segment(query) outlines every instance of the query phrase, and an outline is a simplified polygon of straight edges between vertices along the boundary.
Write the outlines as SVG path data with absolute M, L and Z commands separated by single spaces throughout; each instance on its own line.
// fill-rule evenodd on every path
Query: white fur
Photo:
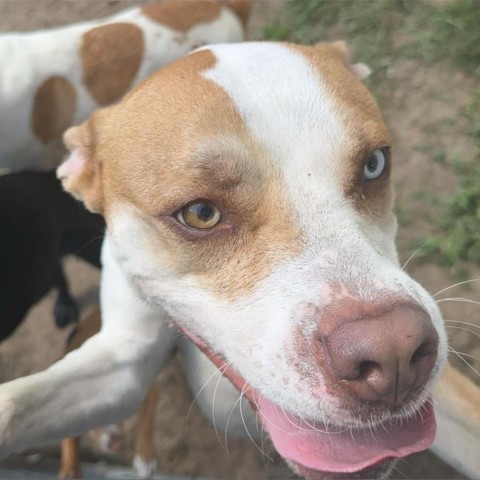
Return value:
M 152 478 L 155 472 L 157 465 L 156 460 L 145 461 L 137 453 L 134 457 L 132 464 L 134 470 L 136 478 L 143 479 L 147 479 Z
M 141 12 L 140 8 L 132 8 L 100 21 L 90 21 L 59 28 L 29 33 L 9 33 L 0 35 L 0 111 L 9 113 L 0 117 L 0 170 L 4 169 L 11 172 L 29 169 L 50 169 L 57 166 L 64 152 L 61 138 L 44 145 L 31 131 L 31 115 L 34 96 L 39 86 L 47 79 L 53 76 L 63 76 L 73 84 L 77 95 L 77 108 L 72 124 L 81 123 L 99 106 L 84 85 L 79 52 L 83 34 L 95 27 L 116 22 L 126 22 L 136 25 L 143 31 L 145 43 L 145 53 L 138 72 L 131 86 L 138 83 L 155 70 L 187 53 L 197 46 L 210 43 L 242 41 L 244 35 L 240 21 L 230 8 L 224 7 L 219 17 L 211 22 L 195 26 L 184 34 L 147 18 Z
M 101 298 L 103 306 L 101 331 L 83 344 L 81 348 L 72 352 L 45 371 L 3 384 L 0 388 L 0 456 L 40 443 L 46 439 L 59 439 L 125 418 L 134 413 L 140 404 L 159 369 L 168 357 L 173 344 L 174 332 L 168 325 L 167 319 L 158 308 L 152 309 L 138 299 L 111 257 L 108 238 L 103 247 L 103 266 Z
M 111 454 L 112 452 L 110 445 L 111 439 L 112 441 L 112 436 L 121 434 L 120 428 L 115 424 L 110 424 L 105 426 L 100 433 L 99 442 L 99 446 L 103 454 Z

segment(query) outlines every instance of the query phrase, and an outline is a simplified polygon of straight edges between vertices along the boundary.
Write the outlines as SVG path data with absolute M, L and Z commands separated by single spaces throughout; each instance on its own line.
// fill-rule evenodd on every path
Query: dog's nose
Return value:
M 356 319 L 339 321 L 338 326 L 325 335 L 320 331 L 319 337 L 327 369 L 334 378 L 342 382 L 359 399 L 365 401 L 381 401 L 396 406 L 414 389 L 424 384 L 428 379 L 437 357 L 438 335 L 427 314 L 421 309 L 408 306 L 398 306 L 378 316 L 366 316 Z

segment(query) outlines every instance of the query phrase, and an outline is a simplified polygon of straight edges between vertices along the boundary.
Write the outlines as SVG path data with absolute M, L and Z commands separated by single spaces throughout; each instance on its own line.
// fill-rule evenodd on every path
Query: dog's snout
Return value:
M 358 318 L 339 320 L 337 326 L 325 335 L 320 331 L 320 346 L 327 370 L 336 380 L 341 381 L 359 399 L 365 401 L 381 401 L 397 407 L 410 392 L 426 383 L 437 358 L 438 335 L 427 314 L 419 308 L 407 306 L 398 306 L 378 316 L 365 316 Z

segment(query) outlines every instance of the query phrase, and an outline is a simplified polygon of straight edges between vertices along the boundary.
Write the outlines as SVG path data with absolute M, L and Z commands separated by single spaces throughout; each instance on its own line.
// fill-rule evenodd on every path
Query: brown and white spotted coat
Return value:
M 0 158 L 0 174 L 29 169 L 49 169 L 57 166 L 64 152 L 61 136 L 68 127 L 84 120 L 97 108 L 116 102 L 134 85 L 159 68 L 194 49 L 205 44 L 243 41 L 250 8 L 250 0 L 187 0 L 147 4 L 141 7 L 128 9 L 106 19 L 85 22 L 49 30 L 26 33 L 8 33 L 0 36 Z

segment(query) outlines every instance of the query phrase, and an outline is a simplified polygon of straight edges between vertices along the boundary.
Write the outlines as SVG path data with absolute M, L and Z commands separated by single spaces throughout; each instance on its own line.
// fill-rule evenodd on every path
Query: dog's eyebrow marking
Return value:
M 210 22 L 216 19 L 220 14 L 222 10 L 222 6 L 218 3 L 214 3 L 210 1 L 198 0 L 183 0 L 179 2 L 156 3 L 145 5 L 142 9 L 142 13 L 150 19 L 180 32 L 185 33 L 198 24 Z
M 36 91 L 33 104 L 33 108 L 31 116 L 31 127 L 33 132 L 40 140 L 43 144 L 47 144 L 51 141 L 59 137 L 72 124 L 75 114 L 76 109 L 77 97 L 75 89 L 71 82 L 65 78 L 60 76 L 53 76 L 44 81 Z
M 144 39 L 142 30 L 134 24 L 128 23 L 113 23 L 94 28 L 86 32 L 83 36 L 80 50 L 83 72 L 83 80 L 88 90 L 96 101 L 101 105 L 106 105 L 115 101 L 127 91 L 137 73 L 143 57 L 144 49 Z
M 221 190 L 229 190 L 238 186 L 244 177 L 245 171 L 242 167 L 242 163 L 235 159 L 229 160 L 222 155 L 217 155 L 207 158 L 202 157 L 195 161 L 192 171 L 197 172 L 206 183 L 211 183 Z
M 201 178 L 216 188 L 226 191 L 235 188 L 244 182 L 257 184 L 260 173 L 259 165 L 253 160 L 257 151 L 256 147 L 241 133 L 242 140 L 234 135 L 228 135 L 224 134 L 219 137 L 208 140 L 200 147 L 190 160 L 191 171 L 198 174 Z M 247 151 L 250 147 L 253 151 L 251 152 Z M 245 144 L 251 144 L 245 148 Z

